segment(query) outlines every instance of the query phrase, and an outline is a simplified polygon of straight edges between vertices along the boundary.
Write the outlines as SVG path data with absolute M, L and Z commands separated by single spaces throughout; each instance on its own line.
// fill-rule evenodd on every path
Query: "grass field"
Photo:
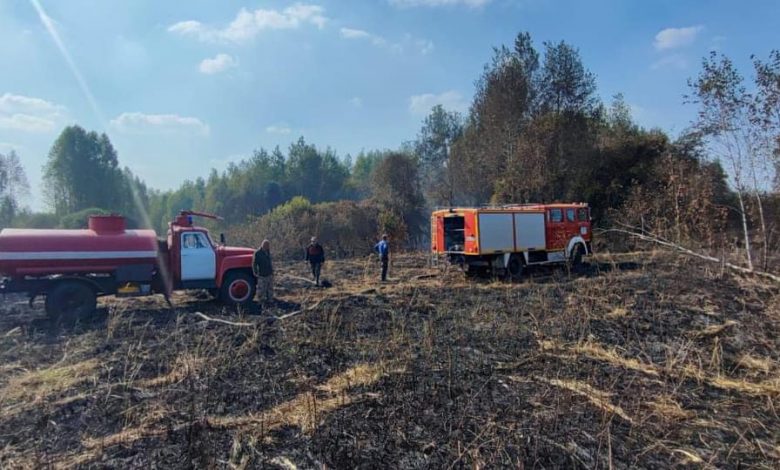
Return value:
M 0 317 L 0 467 L 7 468 L 110 466 L 257 468 L 452 468 L 537 467 L 541 468 L 780 467 L 780 358 L 778 286 L 668 254 L 640 253 L 597 257 L 584 274 L 571 275 L 563 269 L 536 271 L 519 283 L 467 279 L 461 274 L 428 268 L 425 256 L 406 255 L 393 260 L 390 282 L 380 285 L 375 260 L 329 261 L 323 274 L 334 286 L 320 290 L 304 280 L 306 265 L 280 265 L 277 283 L 278 306 L 263 312 L 228 312 L 202 294 L 176 295 L 172 310 L 160 298 L 104 299 L 95 319 L 67 330 L 49 325 L 39 305 L 30 311 L 23 299 L 6 299 Z

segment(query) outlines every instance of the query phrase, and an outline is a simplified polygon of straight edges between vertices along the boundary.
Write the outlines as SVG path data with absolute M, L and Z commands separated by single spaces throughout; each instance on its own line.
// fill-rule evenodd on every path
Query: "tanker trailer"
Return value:
M 192 215 L 216 218 L 216 216 L 183 210 L 169 225 L 167 240 L 159 240 L 153 230 L 127 230 L 124 216 L 90 216 L 87 229 L 80 230 L 60 229 L 3 229 L 0 233 L 0 293 L 27 293 L 31 304 L 37 296 L 45 296 L 45 309 L 50 318 L 71 321 L 89 315 L 95 310 L 97 297 L 106 295 L 131 296 L 162 294 L 167 298 L 173 290 L 208 288 L 227 304 L 247 304 L 254 297 L 255 281 L 251 269 L 252 249 L 226 247 L 212 242 L 207 230 L 192 224 Z

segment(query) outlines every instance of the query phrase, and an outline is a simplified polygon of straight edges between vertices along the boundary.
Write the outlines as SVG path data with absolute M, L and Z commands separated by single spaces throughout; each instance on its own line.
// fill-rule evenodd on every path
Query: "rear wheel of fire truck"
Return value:
M 578 243 L 572 248 L 572 250 L 569 261 L 569 266 L 570 270 L 577 273 L 582 272 L 584 268 L 583 259 L 585 255 L 585 250 L 582 244 Z
M 524 264 L 522 258 L 518 255 L 514 254 L 510 256 L 510 258 L 507 267 L 507 277 L 511 280 L 516 280 L 521 278 L 523 273 L 524 268 Z
M 247 272 L 241 271 L 234 271 L 226 274 L 220 293 L 220 300 L 227 305 L 242 305 L 250 303 L 254 297 L 256 288 L 255 279 L 253 275 Z
M 96 295 L 93 289 L 88 285 L 83 282 L 68 280 L 58 282 L 48 293 L 45 300 L 45 308 L 48 315 L 52 320 L 69 324 L 74 323 L 79 320 L 86 318 L 96 310 Z

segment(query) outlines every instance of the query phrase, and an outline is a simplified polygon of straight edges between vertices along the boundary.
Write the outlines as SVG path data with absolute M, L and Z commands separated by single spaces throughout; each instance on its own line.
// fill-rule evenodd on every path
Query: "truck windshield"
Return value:
M 446 251 L 451 251 L 460 252 L 464 251 L 465 233 L 465 225 L 463 216 L 456 216 L 452 217 L 444 217 L 444 243 Z

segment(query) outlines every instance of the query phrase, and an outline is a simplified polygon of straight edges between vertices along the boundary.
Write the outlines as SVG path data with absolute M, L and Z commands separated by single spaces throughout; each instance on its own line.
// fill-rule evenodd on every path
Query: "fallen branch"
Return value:
M 310 284 L 315 285 L 316 283 L 315 281 L 302 277 L 289 274 L 284 274 L 280 277 L 290 278 L 288 279 L 293 279 L 306 282 Z
M 278 320 L 282 320 L 295 316 L 304 312 L 310 311 L 315 309 L 326 299 L 321 299 L 321 300 L 310 306 L 275 318 Z
M 213 322 L 221 323 L 233 326 L 246 327 L 257 326 L 253 323 L 233 322 L 225 320 L 213 318 L 206 315 L 200 312 L 195 312 L 195 315 L 200 317 L 206 321 Z
M 418 280 L 434 278 L 439 276 L 439 274 L 435 273 L 431 273 L 427 274 L 423 274 L 414 276 L 409 280 L 415 281 Z
M 720 264 L 730 269 L 746 274 L 756 275 L 776 282 L 780 282 L 780 276 L 762 271 L 758 271 L 734 264 L 713 256 L 705 255 L 671 242 L 663 240 L 659 238 L 627 230 L 619 229 L 605 229 L 603 232 L 619 233 L 631 236 L 641 240 L 654 243 L 674 250 L 681 253 L 704 260 Z

